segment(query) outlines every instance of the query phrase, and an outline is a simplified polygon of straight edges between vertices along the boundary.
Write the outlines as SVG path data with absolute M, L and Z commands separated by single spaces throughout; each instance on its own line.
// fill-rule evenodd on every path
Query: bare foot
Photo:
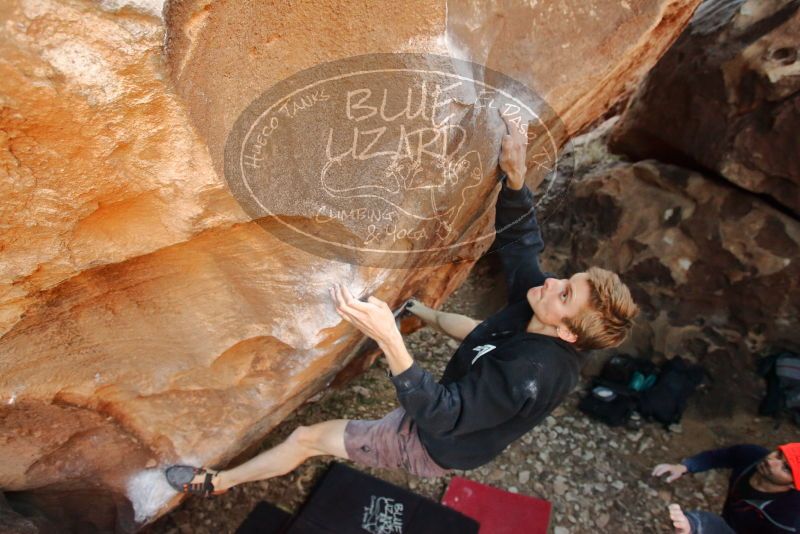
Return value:
M 670 504 L 668 508 L 669 510 L 671 520 L 675 529 L 675 534 L 691 534 L 691 526 L 688 519 L 678 504 Z

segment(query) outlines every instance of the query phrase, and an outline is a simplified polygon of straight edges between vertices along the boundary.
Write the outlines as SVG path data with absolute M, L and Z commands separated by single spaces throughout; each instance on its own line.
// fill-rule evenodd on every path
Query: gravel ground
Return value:
M 697 405 L 714 400 L 701 390 L 693 397 L 681 423 L 667 431 L 659 424 L 647 423 L 637 430 L 613 429 L 589 419 L 576 409 L 583 388 L 576 390 L 544 423 L 524 436 L 491 463 L 474 471 L 453 473 L 510 491 L 548 499 L 553 503 L 552 533 L 559 534 L 594 533 L 670 533 L 666 504 L 676 502 L 689 509 L 720 510 L 726 488 L 727 472 L 712 472 L 685 477 L 670 486 L 649 476 L 656 463 L 673 462 L 702 449 L 744 442 L 763 444 L 768 447 L 798 438 L 798 429 L 786 422 L 775 430 L 773 421 L 756 418 L 757 395 L 751 394 L 750 410 L 728 418 L 702 419 Z M 265 482 L 247 484 L 212 499 L 190 498 L 179 508 L 146 529 L 149 534 L 232 533 L 258 501 L 265 500 L 293 513 L 305 501 L 313 484 L 329 465 L 331 458 L 312 459 L 288 475 Z M 379 418 L 397 406 L 394 390 L 386 375 L 386 365 L 380 358 L 374 367 L 344 388 L 328 392 L 321 400 L 303 407 L 269 434 L 262 447 L 269 448 L 284 439 L 295 427 L 334 418 Z M 502 290 L 497 287 L 489 262 L 481 261 L 463 286 L 449 300 L 443 309 L 482 318 L 498 306 Z M 406 337 L 410 352 L 433 374 L 440 374 L 457 343 L 426 328 Z M 367 472 L 438 501 L 451 478 L 421 479 L 404 473 L 357 467 Z M 742 391 L 759 392 L 760 380 L 755 375 L 742 377 Z

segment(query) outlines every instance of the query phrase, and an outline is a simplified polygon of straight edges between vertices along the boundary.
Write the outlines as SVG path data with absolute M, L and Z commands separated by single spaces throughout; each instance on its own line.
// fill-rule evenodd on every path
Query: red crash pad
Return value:
M 478 521 L 480 525 L 479 534 L 548 534 L 552 505 L 549 501 L 513 493 L 455 476 L 450 483 L 442 499 L 442 504 L 454 509 Z

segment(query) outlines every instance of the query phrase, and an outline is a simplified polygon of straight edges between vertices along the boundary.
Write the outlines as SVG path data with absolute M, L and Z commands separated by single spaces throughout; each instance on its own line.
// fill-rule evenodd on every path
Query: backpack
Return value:
M 789 414 L 796 424 L 800 425 L 800 355 L 789 352 L 783 352 L 762 358 L 758 363 L 757 368 L 760 375 L 764 377 L 767 385 L 767 392 L 759 407 L 759 414 L 768 416 L 779 417 L 785 412 Z
M 646 358 L 636 358 L 623 354 L 618 354 L 609 359 L 604 365 L 600 375 L 593 380 L 591 385 L 585 396 L 580 401 L 578 407 L 583 413 L 612 427 L 623 425 L 627 423 L 637 406 L 639 392 L 651 386 L 655 381 L 657 370 L 656 366 Z
M 643 358 L 638 358 L 623 354 L 617 354 L 610 358 L 604 365 L 600 375 L 600 379 L 605 382 L 622 386 L 630 386 L 635 379 L 637 374 L 645 376 L 654 376 L 658 371 L 657 367 L 649 359 Z
M 683 358 L 676 356 L 664 363 L 655 385 L 641 394 L 638 406 L 639 413 L 643 416 L 657 420 L 666 426 L 679 422 L 686 407 L 688 399 L 698 386 L 703 382 L 705 371 L 701 365 L 691 365 Z
M 605 389 L 601 386 L 596 386 L 589 391 L 579 403 L 578 407 L 583 413 L 612 427 L 623 425 L 627 423 L 636 407 L 637 402 L 635 397 L 631 394 L 627 393 L 617 393 L 612 397 L 605 396 L 598 391 Z

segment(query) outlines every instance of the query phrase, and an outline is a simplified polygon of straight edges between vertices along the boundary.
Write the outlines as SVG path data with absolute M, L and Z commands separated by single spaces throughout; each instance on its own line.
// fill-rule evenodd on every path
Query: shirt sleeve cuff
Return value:
M 518 190 L 511 189 L 507 184 L 507 176 L 504 174 L 502 178 L 502 188 L 500 194 L 510 200 L 519 200 L 526 199 L 532 195 L 530 190 L 527 185 L 528 184 L 523 184 L 523 187 Z
M 398 392 L 400 392 L 412 390 L 420 386 L 426 372 L 415 360 L 414 362 L 408 369 L 397 375 L 392 376 L 391 379 L 395 386 Z

